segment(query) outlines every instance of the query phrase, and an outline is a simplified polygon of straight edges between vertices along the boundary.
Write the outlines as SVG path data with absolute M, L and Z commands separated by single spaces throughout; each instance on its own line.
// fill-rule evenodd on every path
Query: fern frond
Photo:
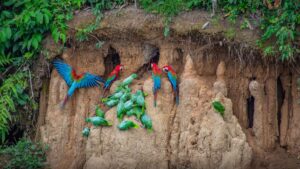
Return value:
M 22 95 L 24 95 L 23 91 L 25 90 L 27 86 L 27 82 L 26 80 L 27 74 L 22 72 L 21 73 L 17 73 L 8 77 L 9 78 L 5 79 L 0 87 L 0 138 L 2 142 L 4 141 L 9 129 L 9 122 L 13 119 L 14 119 L 11 115 L 12 112 L 16 112 L 16 108 L 18 104 L 18 98 L 19 100 Z
M 4 56 L 0 55 L 0 66 L 5 66 L 12 63 L 14 60 L 15 59 L 9 56 Z

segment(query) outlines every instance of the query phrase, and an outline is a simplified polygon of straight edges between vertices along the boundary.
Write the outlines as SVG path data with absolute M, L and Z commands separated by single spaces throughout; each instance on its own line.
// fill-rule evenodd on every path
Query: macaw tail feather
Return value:
M 69 96 L 67 95 L 64 99 L 60 106 L 61 109 L 63 109 L 66 104 L 66 103 L 68 100 Z
M 157 99 L 157 92 L 154 92 L 154 107 L 156 107 L 157 103 L 156 105 Z
M 103 99 L 104 98 L 106 93 L 108 89 L 106 88 L 104 88 L 103 93 L 101 99 Z
M 179 89 L 177 87 L 177 91 L 176 89 L 175 93 L 176 105 L 179 105 Z

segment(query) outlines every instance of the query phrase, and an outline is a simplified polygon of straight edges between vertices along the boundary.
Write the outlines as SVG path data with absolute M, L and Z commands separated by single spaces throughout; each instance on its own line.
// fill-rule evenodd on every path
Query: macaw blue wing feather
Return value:
M 154 83 L 154 92 L 155 92 L 161 88 L 161 77 L 157 75 L 152 74 L 152 76 Z
M 177 80 L 176 75 L 174 75 L 170 72 L 167 73 L 168 78 L 171 83 L 172 86 L 174 90 L 177 90 Z
M 72 77 L 72 67 L 61 60 L 59 59 L 57 59 L 53 61 L 53 64 L 56 69 L 60 75 L 66 82 L 69 87 L 71 87 L 72 84 L 74 80 Z
M 85 73 L 82 79 L 81 79 L 77 81 L 76 80 L 77 86 L 77 88 L 84 88 L 97 86 L 99 85 L 99 81 L 100 82 L 104 83 L 105 81 L 99 76 L 88 73 Z

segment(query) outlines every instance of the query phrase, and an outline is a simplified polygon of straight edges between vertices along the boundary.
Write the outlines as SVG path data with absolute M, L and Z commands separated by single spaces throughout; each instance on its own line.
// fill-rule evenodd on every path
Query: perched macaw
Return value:
M 175 72 L 171 66 L 167 65 L 163 67 L 163 71 L 168 74 L 167 75 L 167 76 L 171 84 L 175 95 L 176 103 L 178 106 L 179 102 L 179 90 L 177 76 Z
M 124 70 L 123 69 L 123 65 L 117 65 L 114 69 L 109 75 L 105 83 L 103 89 L 104 87 L 103 97 L 104 95 L 110 87 L 115 80 L 117 80 L 118 76 L 119 78 L 120 71 Z
M 60 75 L 65 81 L 69 87 L 69 89 L 66 96 L 61 105 L 61 107 L 62 109 L 65 105 L 67 101 L 73 94 L 77 88 L 86 88 L 91 87 L 98 86 L 100 82 L 103 83 L 105 82 L 100 76 L 94 75 L 87 72 L 79 74 L 77 74 L 75 69 L 73 69 L 70 65 L 66 64 L 63 60 L 57 59 L 53 61 L 53 64 L 56 69 Z
M 152 63 L 151 64 L 152 71 L 153 87 L 154 101 L 154 105 L 156 108 L 157 93 L 158 91 L 161 87 L 161 77 L 162 73 L 161 69 L 156 65 L 158 64 Z

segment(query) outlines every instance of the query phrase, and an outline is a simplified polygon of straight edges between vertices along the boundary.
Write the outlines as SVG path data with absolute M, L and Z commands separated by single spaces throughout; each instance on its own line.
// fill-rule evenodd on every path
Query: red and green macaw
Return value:
M 117 65 L 114 69 L 109 75 L 105 83 L 103 88 L 104 88 L 103 96 L 105 94 L 115 80 L 117 80 L 118 76 L 119 78 L 120 71 L 122 71 L 124 67 L 124 66 L 120 64 L 121 65 Z
M 81 88 L 86 88 L 91 87 L 98 86 L 100 82 L 102 83 L 106 82 L 99 76 L 91 74 L 88 72 L 86 72 L 79 74 L 76 73 L 76 70 L 62 60 L 58 59 L 57 59 L 53 61 L 53 64 L 56 69 L 60 75 L 65 81 L 69 87 L 69 89 L 66 96 L 61 105 L 61 107 L 62 109 L 65 105 L 68 99 L 72 96 L 76 89 Z
M 163 71 L 168 74 L 167 75 L 167 76 L 172 86 L 174 93 L 176 101 L 177 106 L 179 103 L 179 91 L 178 82 L 177 78 L 178 80 L 176 73 L 172 67 L 168 65 L 167 65 L 163 67 Z
M 156 65 L 158 64 L 152 63 L 151 64 L 152 71 L 153 87 L 154 101 L 154 105 L 156 108 L 157 93 L 158 91 L 161 87 L 161 79 L 162 73 L 161 69 Z

